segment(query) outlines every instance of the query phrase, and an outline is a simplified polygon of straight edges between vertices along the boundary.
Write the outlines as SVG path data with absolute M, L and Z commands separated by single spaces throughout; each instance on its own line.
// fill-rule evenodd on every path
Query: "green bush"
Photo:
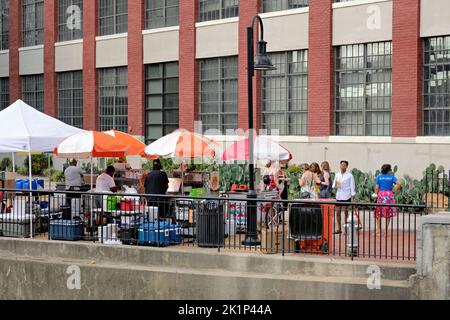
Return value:
M 43 171 L 43 175 L 46 177 L 50 176 L 51 181 L 56 182 L 65 182 L 65 179 L 64 172 L 53 169 L 48 169 Z
M 31 158 L 32 162 L 32 175 L 40 175 L 42 174 L 44 170 L 49 168 L 49 156 L 45 154 L 33 154 Z M 25 166 L 21 169 L 22 173 L 20 174 L 28 175 L 29 165 L 29 159 L 30 158 L 26 157 L 23 164 Z M 53 162 L 52 157 L 50 157 L 50 166 L 52 166 Z

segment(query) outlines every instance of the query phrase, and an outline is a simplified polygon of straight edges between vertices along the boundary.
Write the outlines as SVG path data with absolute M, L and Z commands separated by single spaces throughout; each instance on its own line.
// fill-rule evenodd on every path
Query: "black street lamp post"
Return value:
M 267 55 L 266 48 L 267 43 L 264 40 L 264 31 L 262 19 L 258 16 L 254 16 L 251 25 L 247 29 L 247 41 L 248 61 L 247 65 L 248 73 L 248 128 L 249 132 L 248 136 L 249 146 L 249 188 L 247 206 L 247 226 L 246 239 L 243 241 L 243 245 L 248 246 L 257 246 L 262 243 L 258 240 L 257 225 L 257 208 L 255 187 L 254 162 L 254 137 L 253 114 L 253 79 L 255 70 L 267 71 L 276 69 Z M 257 45 L 257 53 L 254 58 L 254 24 L 256 20 L 259 22 L 260 30 L 261 35 Z

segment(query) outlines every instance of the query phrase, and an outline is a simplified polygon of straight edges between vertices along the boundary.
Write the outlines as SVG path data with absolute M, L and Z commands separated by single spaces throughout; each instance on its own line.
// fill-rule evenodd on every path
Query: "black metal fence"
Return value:
M 332 201 L 289 201 L 273 200 L 270 195 L 248 202 L 245 193 L 231 196 L 198 198 L 142 195 L 122 195 L 70 192 L 53 192 L 13 190 L 2 190 L 0 198 L 0 237 L 32 237 L 41 239 L 71 241 L 90 241 L 113 245 L 156 246 L 160 247 L 173 246 L 212 248 L 219 250 L 235 250 L 256 251 L 267 254 L 307 254 L 394 260 L 416 260 L 416 234 L 419 217 L 425 214 L 425 206 L 381 205 L 366 203 L 340 203 Z M 251 204 L 256 212 L 256 234 L 261 243 L 256 246 L 247 246 L 245 242 L 248 224 L 247 217 Z

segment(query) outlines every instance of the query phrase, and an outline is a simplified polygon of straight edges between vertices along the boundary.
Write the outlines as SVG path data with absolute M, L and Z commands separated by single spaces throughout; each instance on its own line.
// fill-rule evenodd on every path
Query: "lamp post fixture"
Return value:
M 264 31 L 262 19 L 258 15 L 253 17 L 250 27 L 247 28 L 247 55 L 248 61 L 247 65 L 248 73 L 248 127 L 249 133 L 248 137 L 249 149 L 249 187 L 247 207 L 247 226 L 246 239 L 241 243 L 246 246 L 257 246 L 262 243 L 258 240 L 257 225 L 256 195 L 254 181 L 255 181 L 254 168 L 254 142 L 253 109 L 253 79 L 255 70 L 266 71 L 276 69 L 267 55 L 266 48 L 267 42 L 264 41 Z M 259 21 L 260 31 L 260 39 L 257 45 L 257 53 L 254 57 L 254 27 L 255 21 Z

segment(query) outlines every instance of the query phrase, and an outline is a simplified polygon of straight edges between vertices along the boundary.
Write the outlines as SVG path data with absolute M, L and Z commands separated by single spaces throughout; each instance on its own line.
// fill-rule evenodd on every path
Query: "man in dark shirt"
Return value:
M 162 166 L 159 159 L 155 159 L 153 162 L 153 170 L 147 174 L 145 181 L 145 193 L 151 195 L 148 199 L 148 206 L 153 207 L 158 207 L 158 215 L 161 217 L 166 217 L 170 215 L 168 211 L 169 206 L 167 205 L 168 199 L 162 198 L 153 195 L 163 195 L 167 193 L 169 181 L 167 174 L 162 170 Z

